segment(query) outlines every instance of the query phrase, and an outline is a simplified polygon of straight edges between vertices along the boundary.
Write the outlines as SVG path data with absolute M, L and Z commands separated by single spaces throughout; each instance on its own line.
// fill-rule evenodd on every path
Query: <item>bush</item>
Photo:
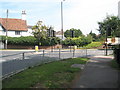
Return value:
M 88 35 L 87 37 L 83 36 L 82 37 L 74 38 L 66 38 L 63 42 L 62 41 L 63 45 L 70 46 L 70 45 L 75 46 L 73 45 L 79 46 L 83 46 L 88 44 L 92 42 L 92 40 Z
M 46 39 L 40 41 L 42 46 L 50 46 L 55 45 L 60 43 L 60 39 L 57 37 L 50 37 Z
M 100 42 L 93 42 L 91 43 L 86 46 L 83 47 L 87 48 L 95 48 L 101 46 L 103 44 Z

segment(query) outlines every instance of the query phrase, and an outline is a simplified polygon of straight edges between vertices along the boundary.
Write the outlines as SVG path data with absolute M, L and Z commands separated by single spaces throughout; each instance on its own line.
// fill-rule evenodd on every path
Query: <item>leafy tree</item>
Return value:
M 67 37 L 72 37 L 72 33 L 73 33 L 73 37 L 79 37 L 83 34 L 82 33 L 80 29 L 76 29 L 72 28 L 70 30 L 66 30 L 64 33 L 64 35 L 67 39 Z
M 32 30 L 34 30 L 33 33 L 34 37 L 38 39 L 38 43 L 40 43 L 42 41 L 46 39 L 47 35 L 47 31 L 48 27 L 44 25 L 42 25 L 42 21 L 38 21 L 36 25 L 32 27 Z M 38 45 L 39 45 L 40 44 L 38 44 Z
M 120 21 L 118 17 L 114 16 L 107 16 L 102 22 L 98 22 L 99 27 L 98 31 L 99 31 L 101 37 L 105 37 L 106 33 L 107 33 L 108 36 L 115 37 L 120 37 Z
M 94 33 L 92 31 L 88 34 L 92 36 L 93 40 L 93 41 L 97 41 L 98 40 L 98 36 Z

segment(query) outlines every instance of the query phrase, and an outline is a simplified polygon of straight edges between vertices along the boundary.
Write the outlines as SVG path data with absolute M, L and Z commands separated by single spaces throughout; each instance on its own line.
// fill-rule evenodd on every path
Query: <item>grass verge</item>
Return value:
M 120 68 L 117 62 L 113 59 L 110 63 L 110 65 L 111 67 L 116 69 L 119 70 L 120 70 Z
M 24 71 L 12 76 L 12 77 L 7 78 L 9 79 L 4 79 L 2 83 L 3 84 L 3 88 L 37 88 L 35 87 L 42 88 L 67 88 L 65 87 L 69 88 L 72 80 L 73 80 L 76 74 L 76 73 L 80 71 L 80 68 L 72 68 L 71 65 L 74 64 L 85 64 L 87 62 L 88 58 L 71 58 L 73 59 L 68 59 L 60 61 L 53 62 L 51 63 L 45 64 L 24 70 Z

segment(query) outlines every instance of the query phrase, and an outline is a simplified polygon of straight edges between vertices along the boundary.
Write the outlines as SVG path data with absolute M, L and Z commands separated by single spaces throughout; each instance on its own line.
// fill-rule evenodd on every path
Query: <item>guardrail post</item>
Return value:
M 59 50 L 59 60 L 60 58 L 60 48 Z
M 87 56 L 87 48 L 86 50 L 86 58 Z
M 73 49 L 73 59 L 75 55 L 75 49 Z
M 44 56 L 45 52 L 44 54 L 45 51 L 43 49 L 43 58 Z
M 24 60 L 25 58 L 25 53 L 22 54 L 23 58 Z

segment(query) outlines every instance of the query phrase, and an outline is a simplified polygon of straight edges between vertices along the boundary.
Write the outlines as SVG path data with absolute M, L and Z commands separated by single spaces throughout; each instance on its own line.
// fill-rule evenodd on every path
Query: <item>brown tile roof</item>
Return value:
M 14 31 L 12 30 L 17 31 L 27 31 L 28 29 L 27 28 L 27 24 L 25 20 L 19 19 L 15 19 L 7 18 L 9 19 L 5 18 L 0 18 L 0 24 L 6 29 L 10 31 Z M 6 22 L 7 22 L 7 23 L 6 24 Z

